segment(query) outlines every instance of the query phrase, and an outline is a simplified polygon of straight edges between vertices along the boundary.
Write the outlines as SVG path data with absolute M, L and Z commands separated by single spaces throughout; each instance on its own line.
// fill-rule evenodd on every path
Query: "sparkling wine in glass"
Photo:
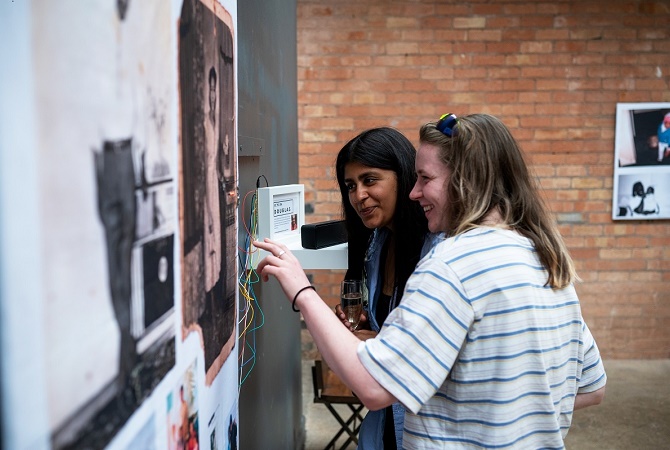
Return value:
M 360 280 L 344 280 L 341 284 L 341 306 L 343 311 L 353 330 L 356 330 L 359 324 L 363 307 L 362 304 L 362 284 Z

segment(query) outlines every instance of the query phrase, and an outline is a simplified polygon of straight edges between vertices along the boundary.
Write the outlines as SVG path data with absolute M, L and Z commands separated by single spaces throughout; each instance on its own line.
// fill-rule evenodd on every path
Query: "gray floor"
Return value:
M 608 376 L 607 394 L 603 404 L 575 412 L 571 429 L 565 442 L 568 449 L 587 450 L 670 449 L 670 360 L 613 360 L 604 362 Z M 303 360 L 302 372 L 303 380 L 303 401 L 306 431 L 305 450 L 322 450 L 340 427 L 324 405 L 313 403 L 313 393 L 311 373 L 312 360 Z M 344 440 L 340 439 L 336 445 L 340 445 Z M 348 449 L 354 449 L 355 445 L 350 445 Z

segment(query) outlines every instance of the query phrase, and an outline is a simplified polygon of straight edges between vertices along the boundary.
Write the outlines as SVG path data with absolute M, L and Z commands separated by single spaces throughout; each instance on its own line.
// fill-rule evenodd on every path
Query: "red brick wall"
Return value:
M 417 145 L 419 125 L 449 111 L 461 115 L 482 111 L 500 117 L 508 125 L 529 156 L 584 281 L 577 285 L 585 316 L 605 358 L 670 358 L 670 220 L 613 222 L 611 216 L 615 112 L 617 102 L 670 102 L 670 4 L 666 1 L 569 0 L 563 1 L 480 1 L 298 0 L 298 37 L 299 175 L 305 189 L 309 223 L 340 217 L 340 201 L 333 168 L 336 153 L 345 142 L 363 129 L 386 124 L 399 128 Z M 320 292 L 331 305 L 338 300 L 336 283 L 342 278 L 342 272 L 311 271 Z

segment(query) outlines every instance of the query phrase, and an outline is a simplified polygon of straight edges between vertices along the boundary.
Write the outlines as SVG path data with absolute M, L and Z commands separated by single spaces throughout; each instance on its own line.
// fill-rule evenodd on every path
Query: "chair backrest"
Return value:
M 319 360 L 315 360 L 315 364 L 312 368 L 313 383 L 314 391 L 314 402 L 319 403 L 338 403 L 361 404 L 360 400 L 341 380 L 328 366 L 324 361 Z

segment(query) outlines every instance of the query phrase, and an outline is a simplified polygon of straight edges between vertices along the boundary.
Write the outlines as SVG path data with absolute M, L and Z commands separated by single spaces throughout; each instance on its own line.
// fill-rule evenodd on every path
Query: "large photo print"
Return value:
M 179 73 L 181 125 L 181 185 L 180 193 L 182 242 L 182 338 L 186 339 L 189 334 L 197 332 L 204 352 L 205 380 L 207 387 L 213 382 L 235 345 L 237 278 L 237 190 L 235 124 L 234 39 L 230 14 L 216 2 L 196 0 L 184 0 L 179 25 Z
M 142 1 L 74 2 L 42 2 L 33 10 L 35 79 L 39 126 L 40 204 L 44 232 L 43 261 L 45 268 L 45 361 L 51 446 L 56 449 L 105 448 L 175 365 L 175 294 L 174 265 L 176 148 L 173 92 L 175 85 L 170 8 L 158 0 Z

